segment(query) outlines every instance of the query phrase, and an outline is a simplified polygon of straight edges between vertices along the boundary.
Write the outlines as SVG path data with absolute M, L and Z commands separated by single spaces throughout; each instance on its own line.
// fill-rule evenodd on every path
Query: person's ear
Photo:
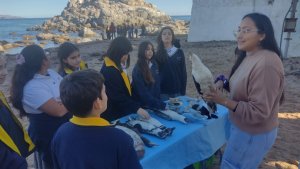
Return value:
M 261 34 L 260 41 L 260 42 L 264 40 L 266 36 L 265 34 Z
M 93 107 L 95 110 L 99 110 L 102 109 L 103 105 L 102 107 L 102 103 L 100 99 L 99 100 L 99 96 L 93 103 Z

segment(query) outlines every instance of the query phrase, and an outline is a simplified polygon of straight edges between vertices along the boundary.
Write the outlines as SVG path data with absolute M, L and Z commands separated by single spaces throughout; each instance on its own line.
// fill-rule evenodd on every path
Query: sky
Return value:
M 62 11 L 67 4 L 68 0 L 0 0 L 0 15 L 7 15 L 18 16 L 28 18 L 52 17 L 56 15 L 60 15 Z M 153 4 L 159 9 L 169 15 L 190 15 L 192 6 L 192 0 L 145 0 L 145 1 Z

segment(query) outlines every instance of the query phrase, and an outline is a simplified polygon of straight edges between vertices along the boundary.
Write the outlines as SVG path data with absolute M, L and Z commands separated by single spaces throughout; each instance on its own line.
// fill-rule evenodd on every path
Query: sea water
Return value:
M 6 41 L 11 43 L 14 42 L 18 41 L 22 41 L 24 35 L 28 35 L 35 36 L 42 32 L 36 31 L 27 31 L 26 29 L 32 27 L 36 25 L 41 25 L 47 20 L 51 18 L 19 18 L 17 19 L 0 19 L 0 41 Z M 190 21 L 191 16 L 187 15 L 182 15 L 180 16 L 172 16 L 170 17 L 174 20 L 181 20 Z M 7 51 L 7 53 L 12 54 L 19 53 L 23 47 L 18 47 L 20 48 L 14 48 Z M 59 44 L 54 44 L 52 41 L 48 41 L 44 48 L 56 47 Z M 35 39 L 37 38 L 33 38 L 33 43 L 34 41 L 37 45 L 38 44 L 40 43 Z M 70 36 L 74 37 L 78 36 L 76 34 L 71 34 Z M 56 33 L 60 33 L 58 32 L 53 32 Z

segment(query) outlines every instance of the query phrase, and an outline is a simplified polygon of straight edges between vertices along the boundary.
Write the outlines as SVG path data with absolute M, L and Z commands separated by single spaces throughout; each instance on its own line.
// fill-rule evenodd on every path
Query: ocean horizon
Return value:
M 30 35 L 35 36 L 41 32 L 39 31 L 27 31 L 26 29 L 34 26 L 43 24 L 46 20 L 51 19 L 49 18 L 15 18 L 11 19 L 0 19 L 0 41 L 6 41 L 11 43 L 14 42 L 18 41 L 22 41 L 24 35 Z M 176 16 L 172 16 L 170 17 L 174 20 L 181 20 L 190 21 L 190 15 L 180 15 Z M 20 50 L 24 47 L 19 47 L 21 48 L 14 48 L 7 51 L 6 53 L 13 54 L 20 52 Z M 44 49 L 45 48 L 55 47 L 59 45 L 53 43 L 52 41 L 50 41 L 45 45 Z M 78 37 L 77 33 L 69 33 L 69 36 L 74 37 Z M 33 41 L 38 44 L 39 43 L 35 38 Z M 54 32 L 54 33 L 61 34 L 61 32 L 56 31 L 58 32 Z

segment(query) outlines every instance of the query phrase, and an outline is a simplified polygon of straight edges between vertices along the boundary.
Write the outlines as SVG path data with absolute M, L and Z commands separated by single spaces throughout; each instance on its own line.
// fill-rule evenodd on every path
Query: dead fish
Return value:
M 129 126 L 137 128 L 140 132 L 156 136 L 163 139 L 167 137 L 168 136 L 170 136 L 175 128 L 168 128 L 164 129 L 160 128 L 149 122 L 144 121 L 137 119 L 133 117 L 129 117 L 129 120 L 126 122 Z
M 174 111 L 170 110 L 153 110 L 153 112 L 159 116 L 168 120 L 173 120 L 181 122 L 185 124 L 190 121 L 185 117 L 186 116 L 181 115 Z
M 132 127 L 125 123 L 121 123 L 119 120 L 115 122 L 114 125 L 122 126 L 127 128 L 135 132 L 142 140 L 144 144 L 148 147 L 151 147 L 156 146 L 158 145 L 152 142 L 148 139 L 146 138 L 142 135 L 141 134 L 136 128 Z

